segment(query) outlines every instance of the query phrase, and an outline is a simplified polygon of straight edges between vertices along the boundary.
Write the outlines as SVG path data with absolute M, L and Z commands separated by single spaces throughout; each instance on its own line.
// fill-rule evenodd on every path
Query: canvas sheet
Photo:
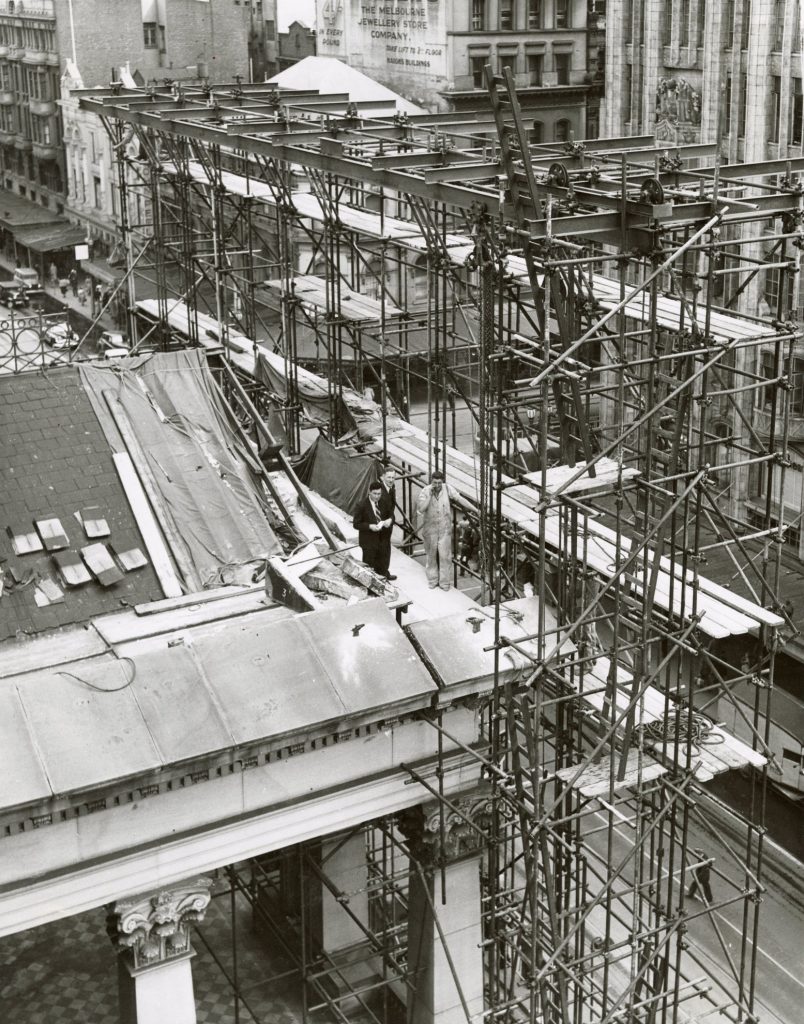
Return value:
M 349 450 L 337 448 L 320 435 L 294 466 L 299 480 L 352 516 L 360 502 L 367 496 L 370 483 L 379 478 L 381 468 L 378 461 L 368 456 L 352 454 Z
M 138 460 L 130 450 L 119 426 L 120 409 L 136 440 L 139 456 L 173 523 L 200 586 L 210 587 L 243 579 L 237 570 L 282 551 L 270 525 L 255 474 L 256 465 L 253 454 L 239 436 L 229 410 L 219 396 L 202 350 L 189 350 L 172 353 L 156 353 L 113 366 L 81 364 L 80 375 L 113 451 L 128 452 L 139 472 Z
M 336 403 L 337 419 L 342 424 L 346 424 L 350 428 L 354 426 L 354 421 L 346 406 L 338 396 L 331 400 L 324 378 L 318 378 L 313 383 L 302 377 L 298 385 L 299 401 L 302 407 L 303 419 L 315 426 L 323 426 L 329 424 L 333 407 L 332 402 Z M 287 381 L 284 375 L 276 368 L 260 353 L 257 358 L 255 373 L 257 380 L 283 399 L 287 398 Z

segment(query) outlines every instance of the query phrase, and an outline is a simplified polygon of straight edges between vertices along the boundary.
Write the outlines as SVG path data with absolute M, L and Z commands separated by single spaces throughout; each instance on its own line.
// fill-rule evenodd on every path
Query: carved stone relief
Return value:
M 212 879 L 202 877 L 170 888 L 121 900 L 106 907 L 109 912 L 107 930 L 119 953 L 131 952 L 134 968 L 155 965 L 190 951 L 190 929 L 192 924 L 202 920 L 211 898 Z
M 419 805 L 400 814 L 398 821 L 412 855 L 427 865 L 453 861 L 480 851 L 484 847 L 492 821 L 493 802 L 490 791 L 475 791 L 468 796 L 449 799 L 452 806 L 443 805 L 443 843 L 442 838 L 442 813 L 438 804 Z
M 701 93 L 697 90 L 685 79 L 678 77 L 660 78 L 657 86 L 655 109 L 656 120 L 655 133 L 657 140 L 682 143 L 699 141 L 701 118 Z

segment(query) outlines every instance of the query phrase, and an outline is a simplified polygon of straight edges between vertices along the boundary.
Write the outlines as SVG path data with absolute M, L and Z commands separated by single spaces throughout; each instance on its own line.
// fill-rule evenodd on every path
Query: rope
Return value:
M 645 725 L 643 731 L 645 738 L 663 744 L 677 740 L 683 745 L 689 744 L 692 754 L 700 753 L 700 747 L 720 745 L 726 740 L 721 733 L 713 732 L 714 723 L 704 715 L 693 712 L 692 716 L 671 712 L 664 718 Z
M 91 682 L 76 674 L 63 670 L 56 673 L 58 675 L 73 679 L 93 690 L 102 693 L 107 693 L 118 692 L 130 686 L 136 677 L 137 672 L 135 662 L 130 658 L 126 656 L 120 656 L 113 652 L 119 661 L 128 664 L 130 668 L 130 675 L 121 686 L 109 688 L 98 686 Z

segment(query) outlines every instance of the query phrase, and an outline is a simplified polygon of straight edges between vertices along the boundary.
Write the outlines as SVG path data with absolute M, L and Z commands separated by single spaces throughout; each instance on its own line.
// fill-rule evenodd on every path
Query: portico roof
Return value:
M 0 690 L 0 815 L 25 805 L 40 804 L 106 789 L 128 780 L 140 787 L 168 771 L 175 777 L 206 769 L 218 754 L 227 763 L 285 753 L 314 736 L 334 743 L 359 725 L 429 706 L 437 688 L 382 600 L 378 599 L 292 617 L 288 610 L 274 605 L 259 614 L 207 623 L 170 634 L 136 637 L 102 653 L 6 678 Z

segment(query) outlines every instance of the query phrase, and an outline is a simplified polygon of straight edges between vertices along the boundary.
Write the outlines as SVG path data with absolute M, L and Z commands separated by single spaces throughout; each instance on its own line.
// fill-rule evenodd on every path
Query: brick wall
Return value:
M 167 0 L 166 23 L 166 40 L 169 61 L 176 67 L 196 64 L 200 60 L 206 61 L 210 80 L 214 82 L 231 81 L 237 73 L 248 79 L 248 42 L 250 23 L 249 5 L 243 3 L 237 4 L 232 0 L 210 0 L 203 2 L 196 0 Z
M 111 68 L 125 63 L 126 59 L 132 59 L 132 68 L 136 66 L 135 59 L 143 52 L 143 36 L 140 0 L 74 0 L 72 5 L 78 64 L 85 87 L 109 84 Z M 71 55 L 72 47 L 68 4 L 56 4 L 56 29 L 58 49 L 63 69 L 65 58 Z
M 146 48 L 144 44 L 141 0 L 74 0 L 72 4 L 78 63 L 85 86 L 105 85 L 110 81 L 111 69 L 130 62 L 132 71 L 139 70 L 145 78 L 188 77 L 185 68 L 205 61 L 211 81 L 231 81 L 236 73 L 248 77 L 248 40 L 250 21 L 250 5 L 232 0 L 165 0 L 165 53 L 161 56 L 158 48 Z M 62 62 L 72 51 L 69 11 L 67 3 L 57 5 L 57 43 Z

